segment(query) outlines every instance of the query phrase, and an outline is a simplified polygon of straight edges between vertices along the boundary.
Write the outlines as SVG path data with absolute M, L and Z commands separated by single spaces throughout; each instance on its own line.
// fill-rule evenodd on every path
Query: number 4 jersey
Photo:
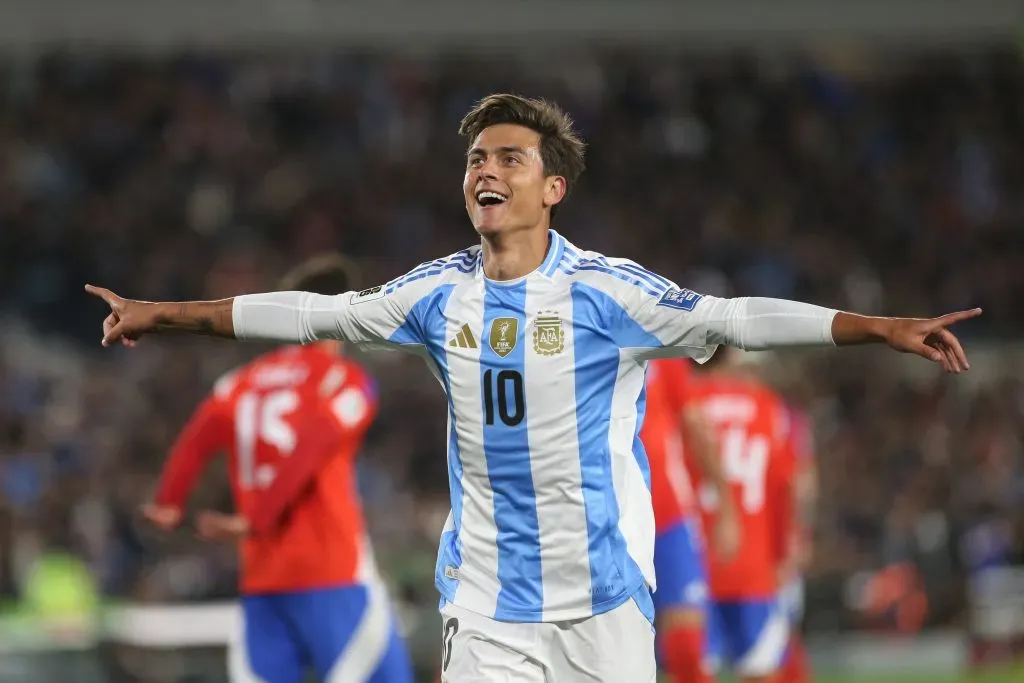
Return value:
M 211 395 L 199 406 L 174 445 L 159 486 L 156 503 L 181 507 L 201 470 L 214 453 L 225 451 L 237 511 L 249 519 L 254 533 L 242 543 L 241 591 L 246 594 L 272 593 L 360 583 L 372 577 L 372 556 L 366 540 L 355 480 L 354 461 L 365 432 L 376 414 L 376 392 L 371 379 L 358 365 L 318 345 L 282 347 L 219 379 Z
M 742 528 L 741 546 L 738 555 L 729 560 L 717 557 L 713 547 L 708 548 L 710 587 L 712 597 L 717 600 L 774 599 L 778 589 L 778 568 L 788 536 L 785 532 L 791 512 L 791 489 L 795 464 L 789 437 L 789 413 L 783 401 L 773 391 L 751 379 L 694 372 L 685 389 L 686 405 L 699 407 L 717 432 L 723 473 L 731 485 Z M 705 528 L 712 528 L 718 507 L 715 491 L 691 468 Z

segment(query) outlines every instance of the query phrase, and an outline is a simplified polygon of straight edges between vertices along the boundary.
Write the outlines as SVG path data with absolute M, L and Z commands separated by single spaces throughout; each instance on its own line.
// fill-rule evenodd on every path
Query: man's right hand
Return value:
M 103 346 L 109 346 L 120 341 L 125 347 L 132 347 L 142 335 L 159 330 L 175 331 L 227 338 L 234 338 L 233 314 L 233 298 L 215 301 L 169 302 L 157 303 L 125 299 L 104 288 L 86 285 L 87 292 L 104 300 L 112 311 L 103 322 Z
M 85 291 L 102 299 L 110 308 L 111 312 L 103 322 L 103 333 L 102 346 L 109 346 L 120 341 L 126 347 L 133 347 L 141 336 L 155 330 L 159 322 L 160 304 L 148 302 L 125 299 L 107 289 L 86 284 Z
M 141 513 L 146 520 L 163 531 L 170 531 L 176 528 L 180 522 L 182 517 L 181 512 L 177 507 L 153 503 L 149 503 L 141 507 Z
M 245 538 L 251 530 L 248 520 L 243 516 L 235 514 L 227 514 L 215 511 L 205 510 L 197 515 L 196 524 L 197 530 L 201 538 L 213 541 L 235 541 Z

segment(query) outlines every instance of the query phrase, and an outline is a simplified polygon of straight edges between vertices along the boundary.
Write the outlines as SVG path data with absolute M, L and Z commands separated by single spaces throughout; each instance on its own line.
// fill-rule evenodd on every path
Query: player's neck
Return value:
M 499 281 L 513 280 L 526 276 L 540 267 L 546 257 L 549 246 L 548 230 L 533 230 L 516 232 L 506 235 L 482 236 L 483 262 L 484 273 L 489 279 Z

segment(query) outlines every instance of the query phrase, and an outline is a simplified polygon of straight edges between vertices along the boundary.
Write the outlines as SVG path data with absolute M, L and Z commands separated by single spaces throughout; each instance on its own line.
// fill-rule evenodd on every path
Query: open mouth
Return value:
M 508 201 L 508 196 L 492 191 L 481 191 L 476 194 L 476 198 L 479 205 L 483 207 L 488 207 L 500 205 Z

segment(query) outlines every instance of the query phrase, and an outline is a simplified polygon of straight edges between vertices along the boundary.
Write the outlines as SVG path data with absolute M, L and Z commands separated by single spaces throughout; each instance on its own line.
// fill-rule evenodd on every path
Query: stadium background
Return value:
M 265 0 L 261 2 L 0 0 L 0 597 L 0 681 L 210 683 L 223 681 L 222 648 L 233 590 L 234 552 L 197 542 L 187 530 L 164 540 L 140 525 L 133 511 L 147 496 L 169 441 L 216 376 L 262 349 L 195 339 L 149 339 L 132 353 L 98 349 L 99 306 L 79 293 L 87 279 L 139 298 L 211 298 L 267 289 L 287 265 L 322 249 L 337 248 L 363 259 L 367 286 L 473 241 L 458 195 L 464 146 L 454 133 L 459 117 L 478 96 L 501 89 L 552 97 L 573 113 L 590 145 L 589 169 L 557 228 L 586 247 L 629 257 L 699 291 L 798 298 L 870 313 L 932 314 L 979 304 L 987 315 L 962 329 L 972 352 L 972 374 L 949 381 L 921 362 L 872 350 L 763 356 L 766 374 L 814 416 L 823 484 L 806 627 L 824 681 L 948 681 L 1024 650 L 1024 352 L 1024 68 L 1019 41 L 1021 6 L 999 0 L 793 0 L 674 3 L 549 0 L 486 5 L 455 0 Z M 419 362 L 393 353 L 364 356 L 382 389 L 382 414 L 360 464 L 361 487 L 380 564 L 392 585 L 418 662 L 429 672 L 439 653 L 432 572 L 437 536 L 447 510 L 442 393 Z M 227 505 L 222 478 L 204 487 L 196 503 Z M 996 665 L 991 681 L 1013 680 Z

